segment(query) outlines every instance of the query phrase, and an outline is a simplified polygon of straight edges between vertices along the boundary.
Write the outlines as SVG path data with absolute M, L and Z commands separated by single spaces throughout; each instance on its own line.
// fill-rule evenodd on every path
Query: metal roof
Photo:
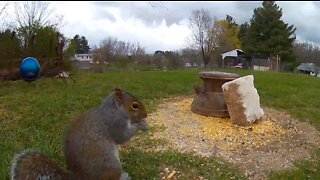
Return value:
M 237 57 L 239 55 L 245 53 L 240 49 L 234 49 L 234 50 L 226 52 L 222 54 L 220 55 L 222 55 L 222 59 L 224 59 L 226 57 Z
M 312 72 L 319 72 L 319 67 L 316 67 L 314 63 L 301 63 L 297 68 L 298 70 Z

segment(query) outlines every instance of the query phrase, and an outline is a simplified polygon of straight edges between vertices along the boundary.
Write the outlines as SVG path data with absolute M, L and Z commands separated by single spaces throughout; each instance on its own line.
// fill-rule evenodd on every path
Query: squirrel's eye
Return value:
M 132 105 L 132 109 L 137 110 L 139 109 L 139 103 L 137 102 L 133 102 Z

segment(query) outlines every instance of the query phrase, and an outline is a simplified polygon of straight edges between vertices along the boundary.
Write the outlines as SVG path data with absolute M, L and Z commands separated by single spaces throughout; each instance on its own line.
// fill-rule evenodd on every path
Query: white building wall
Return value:
M 92 62 L 92 54 L 75 54 L 74 56 L 74 60 L 79 61 L 87 61 Z

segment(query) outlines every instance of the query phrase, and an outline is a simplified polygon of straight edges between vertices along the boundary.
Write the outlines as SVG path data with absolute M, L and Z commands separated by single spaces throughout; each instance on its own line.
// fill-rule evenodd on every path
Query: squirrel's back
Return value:
M 71 179 L 71 175 L 59 167 L 57 163 L 51 160 L 46 156 L 38 152 L 25 150 L 15 156 L 9 172 L 10 180 L 39 180 L 67 180 Z
M 102 180 L 129 179 L 128 175 L 122 168 L 119 156 L 119 145 L 129 141 L 135 134 L 138 130 L 147 131 L 148 127 L 145 121 L 147 114 L 143 105 L 137 98 L 129 93 L 118 88 L 114 88 L 116 89 L 103 101 L 101 105 L 77 116 L 71 123 L 65 135 L 64 147 L 66 163 L 69 171 L 64 171 L 57 163 L 51 160 L 41 153 L 30 151 L 24 151 L 15 156 L 13 163 L 10 169 L 10 176 L 11 180 L 54 180 L 75 179 L 79 180 L 100 179 Z

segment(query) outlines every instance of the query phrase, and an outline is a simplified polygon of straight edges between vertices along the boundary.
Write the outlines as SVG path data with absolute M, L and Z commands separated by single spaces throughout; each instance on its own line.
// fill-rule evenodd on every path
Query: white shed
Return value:
M 222 54 L 221 55 L 223 60 L 225 57 L 238 57 L 238 55 L 242 55 L 244 52 L 240 49 L 234 49 L 234 50 L 226 52 Z
M 224 59 L 227 57 L 231 57 L 238 58 L 239 55 L 243 55 L 245 53 L 240 49 L 234 49 L 234 50 L 226 52 L 222 54 L 221 53 L 222 59 L 222 68 L 224 68 Z

